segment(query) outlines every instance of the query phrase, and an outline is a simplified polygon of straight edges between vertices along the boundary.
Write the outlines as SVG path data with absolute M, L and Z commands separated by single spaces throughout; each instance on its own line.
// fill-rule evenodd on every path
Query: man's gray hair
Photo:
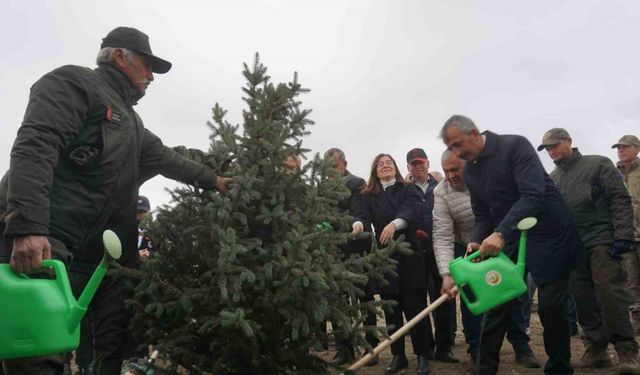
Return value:
M 453 151 L 446 149 L 441 156 L 441 162 L 447 161 L 456 155 L 452 152 Z
M 331 157 L 336 154 L 338 155 L 341 161 L 345 161 L 345 157 L 346 158 L 344 153 L 341 149 L 334 147 L 335 148 L 331 148 L 325 152 L 324 157 L 325 159 Z
M 441 129 L 440 133 L 440 137 L 446 144 L 447 138 L 446 139 L 448 129 L 454 127 L 458 128 L 462 133 L 466 134 L 470 134 L 473 129 L 478 130 L 477 126 L 474 123 L 471 119 L 465 116 L 461 115 L 453 115 L 447 120 Z
M 132 51 L 124 48 L 107 47 L 100 50 L 96 59 L 96 63 L 97 65 L 110 63 L 114 61 L 115 56 L 115 52 L 117 49 L 121 49 L 125 57 L 130 65 L 133 61 L 133 55 Z

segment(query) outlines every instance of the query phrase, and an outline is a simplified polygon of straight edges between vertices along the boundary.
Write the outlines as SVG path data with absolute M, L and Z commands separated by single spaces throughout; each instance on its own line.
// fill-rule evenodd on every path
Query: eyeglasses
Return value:
M 394 164 L 392 160 L 388 159 L 386 160 L 378 160 L 376 164 L 378 168 L 379 167 L 382 167 L 386 165 L 389 166 L 393 166 Z

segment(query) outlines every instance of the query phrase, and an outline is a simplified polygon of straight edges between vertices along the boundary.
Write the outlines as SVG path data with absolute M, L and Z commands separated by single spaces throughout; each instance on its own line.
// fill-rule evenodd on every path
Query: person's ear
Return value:
M 117 66 L 122 69 L 124 69 L 127 64 L 126 58 L 122 49 L 118 48 L 114 50 L 114 61 Z

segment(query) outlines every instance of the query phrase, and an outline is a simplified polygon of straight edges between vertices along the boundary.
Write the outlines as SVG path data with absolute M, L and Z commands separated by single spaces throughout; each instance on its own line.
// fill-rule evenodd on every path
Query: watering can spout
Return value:
M 517 260 L 516 268 L 519 274 L 524 278 L 525 276 L 526 244 L 527 242 L 527 231 L 537 224 L 537 219 L 534 217 L 528 217 L 519 221 L 517 225 L 517 229 L 521 231 L 519 245 L 518 259 Z
M 103 257 L 76 303 L 72 305 L 69 316 L 67 326 L 69 332 L 74 332 L 77 328 L 98 288 L 107 270 L 109 262 L 113 259 L 119 259 L 121 255 L 122 251 L 120 240 L 114 232 L 110 230 L 106 230 L 103 234 L 103 242 L 105 251 Z

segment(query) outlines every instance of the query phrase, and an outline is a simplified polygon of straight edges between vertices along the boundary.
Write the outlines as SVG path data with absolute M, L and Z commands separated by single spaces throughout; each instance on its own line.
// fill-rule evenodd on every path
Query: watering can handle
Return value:
M 472 260 L 481 256 L 481 255 L 480 251 L 475 251 L 466 257 L 466 258 L 468 261 L 472 261 Z
M 61 261 L 50 259 L 46 259 L 42 261 L 43 267 L 54 268 L 56 278 L 55 281 L 58 288 L 66 297 L 70 297 L 73 299 L 71 292 L 70 284 L 68 279 L 65 265 Z
M 66 269 L 63 263 L 62 262 L 50 259 L 46 259 L 42 261 L 42 263 L 43 267 L 52 268 L 53 268 L 57 277 L 59 274 L 63 274 L 66 273 Z

